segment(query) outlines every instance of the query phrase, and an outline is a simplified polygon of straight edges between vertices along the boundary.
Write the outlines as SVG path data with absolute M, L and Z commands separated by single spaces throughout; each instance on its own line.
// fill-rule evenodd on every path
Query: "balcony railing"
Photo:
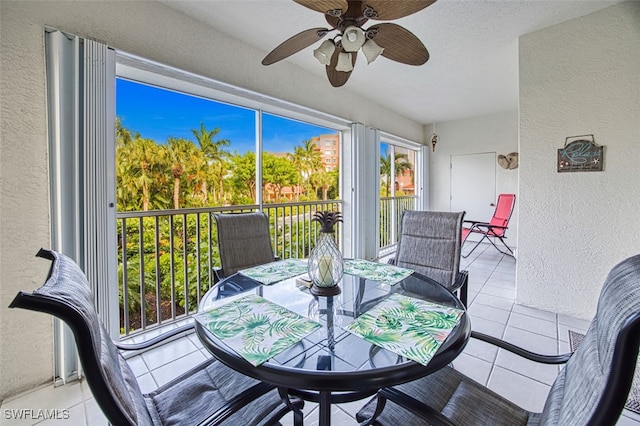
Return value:
M 120 326 L 122 336 L 129 336 L 163 324 L 181 319 L 195 312 L 202 296 L 214 283 L 213 268 L 220 266 L 214 213 L 234 213 L 255 211 L 260 207 L 256 205 L 118 213 L 118 266 L 120 305 Z M 341 211 L 341 200 L 271 204 L 263 204 L 263 211 L 269 216 L 273 248 L 279 259 L 306 258 L 314 246 L 319 224 L 311 221 L 314 212 L 326 210 Z M 415 209 L 417 196 L 403 196 L 380 198 L 380 252 L 391 251 L 397 242 L 399 219 L 403 211 Z
M 384 254 L 391 251 L 396 246 L 399 230 L 399 220 L 402 214 L 406 210 L 415 210 L 418 196 L 399 196 L 397 197 L 382 197 L 380 200 L 380 253 Z
M 118 267 L 120 303 L 120 326 L 122 336 L 129 336 L 156 326 L 183 318 L 195 312 L 202 296 L 213 284 L 213 268 L 220 265 L 219 259 L 216 228 L 212 213 L 234 213 L 255 211 L 260 207 L 256 205 L 118 213 Z M 338 200 L 275 204 L 264 204 L 262 210 L 269 216 L 275 254 L 281 259 L 307 257 L 315 244 L 318 224 L 311 221 L 314 212 L 326 210 L 339 211 L 342 202 Z

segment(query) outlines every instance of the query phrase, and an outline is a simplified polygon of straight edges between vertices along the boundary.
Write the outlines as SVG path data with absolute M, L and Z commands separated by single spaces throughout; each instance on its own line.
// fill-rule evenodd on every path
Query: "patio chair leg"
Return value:
M 489 236 L 485 235 L 482 239 L 478 241 L 468 253 L 464 254 L 460 253 L 462 258 L 466 258 L 482 243 L 485 238 L 493 245 L 496 250 L 505 255 L 516 258 L 513 252 L 508 245 L 504 242 L 503 238 L 494 236 L 493 238 L 498 238 L 500 242 L 504 245 L 508 252 L 500 249 Z
M 303 417 L 302 408 L 301 404 L 296 403 L 292 402 L 289 396 L 287 388 L 278 387 L 278 392 L 281 398 L 284 403 L 293 413 L 293 422 L 294 426 L 303 426 Z
M 468 302 L 468 288 L 467 290 L 468 284 L 464 284 L 458 291 L 458 293 L 460 300 L 465 307 L 468 307 L 467 300 Z
M 362 422 L 359 426 L 368 426 L 374 424 L 374 423 L 377 418 L 382 412 L 386 404 L 387 398 L 379 392 L 378 391 L 377 397 L 377 401 L 376 408 L 371 418 L 368 419 Z
M 491 238 L 488 239 L 491 244 L 501 253 L 505 255 L 510 256 L 515 258 L 513 251 L 509 248 L 501 237 L 496 237 L 494 238 L 498 238 L 501 243 L 507 248 L 508 252 L 506 252 L 502 250 L 493 242 Z
M 488 236 L 484 235 L 473 247 L 466 255 L 461 253 L 461 255 L 463 258 L 467 258 L 482 242 Z M 464 247 L 464 242 L 463 245 Z M 466 240 L 465 241 L 466 243 Z

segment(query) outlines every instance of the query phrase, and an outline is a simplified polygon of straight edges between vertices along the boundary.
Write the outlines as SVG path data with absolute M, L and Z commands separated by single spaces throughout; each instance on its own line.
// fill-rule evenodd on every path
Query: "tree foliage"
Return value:
M 256 203 L 256 152 L 249 151 L 243 154 L 229 152 L 230 140 L 215 138 L 221 131 L 217 128 L 209 129 L 202 121 L 199 128 L 192 129 L 193 139 L 175 138 L 159 143 L 123 127 L 121 121 L 116 119 L 116 149 L 117 208 L 119 212 L 159 210 L 230 205 L 251 205 Z M 212 278 L 210 266 L 218 263 L 216 229 L 208 226 L 211 219 L 207 213 L 191 213 L 183 215 L 152 216 L 118 221 L 120 298 L 121 313 L 127 312 L 132 329 L 151 324 L 193 311 Z M 285 155 L 263 152 L 262 187 L 266 200 L 282 203 L 285 188 L 290 188 L 296 200 L 338 197 L 338 173 L 323 171 L 320 150 L 308 139 L 293 148 L 293 152 Z M 304 220 L 297 220 L 295 226 L 285 223 L 273 224 L 274 240 L 285 257 L 306 257 L 311 247 L 305 236 L 298 235 L 297 228 L 305 228 Z M 298 206 L 289 206 L 287 214 L 297 218 L 300 212 Z
M 117 159 L 117 203 L 118 211 L 156 210 L 244 204 L 256 204 L 256 153 L 251 151 L 242 154 L 228 152 L 231 143 L 228 139 L 215 139 L 220 132 L 219 128 L 208 129 L 202 121 L 199 128 L 190 129 L 194 139 L 170 138 L 163 143 L 158 143 L 122 126 L 118 118 L 116 123 Z M 283 155 L 263 152 L 262 187 L 266 201 L 283 202 L 284 188 L 290 188 L 294 201 L 324 199 L 337 196 L 339 187 L 336 173 L 323 171 L 320 149 L 310 140 L 306 140 L 293 147 L 293 152 Z
M 391 196 L 391 184 L 393 181 L 391 174 L 392 174 L 392 163 L 391 156 L 388 152 L 386 155 L 380 157 L 380 175 L 385 184 L 386 196 Z M 413 172 L 413 166 L 409 159 L 408 155 L 404 153 L 394 153 L 394 162 L 393 167 L 395 171 L 394 177 L 398 177 L 407 171 Z

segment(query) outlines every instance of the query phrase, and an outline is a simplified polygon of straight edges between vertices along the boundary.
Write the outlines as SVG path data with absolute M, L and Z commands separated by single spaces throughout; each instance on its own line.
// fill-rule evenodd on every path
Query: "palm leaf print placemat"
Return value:
M 261 265 L 240 271 L 240 273 L 265 285 L 269 285 L 283 280 L 289 278 L 303 274 L 307 272 L 307 265 L 306 261 L 295 259 L 289 259 Z
M 383 301 L 348 325 L 345 329 L 369 342 L 426 366 L 438 349 L 458 323 L 463 311 L 459 309 L 440 305 L 398 294 L 394 294 Z
M 319 324 L 285 308 L 256 295 L 248 295 L 209 311 L 196 316 L 196 320 L 204 326 L 219 339 L 238 354 L 255 366 L 259 365 L 298 342 L 308 334 L 320 327 Z
M 401 281 L 413 273 L 412 270 L 391 265 L 359 259 L 350 259 L 344 261 L 344 272 L 348 274 L 357 276 L 372 280 L 389 285 L 393 285 Z

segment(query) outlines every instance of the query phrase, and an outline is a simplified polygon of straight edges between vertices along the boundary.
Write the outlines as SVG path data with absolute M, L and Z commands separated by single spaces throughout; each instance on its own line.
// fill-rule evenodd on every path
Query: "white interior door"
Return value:
M 494 213 L 496 198 L 496 152 L 481 153 L 460 155 L 451 155 L 451 174 L 450 211 L 466 211 L 465 219 L 480 221 L 489 221 Z

